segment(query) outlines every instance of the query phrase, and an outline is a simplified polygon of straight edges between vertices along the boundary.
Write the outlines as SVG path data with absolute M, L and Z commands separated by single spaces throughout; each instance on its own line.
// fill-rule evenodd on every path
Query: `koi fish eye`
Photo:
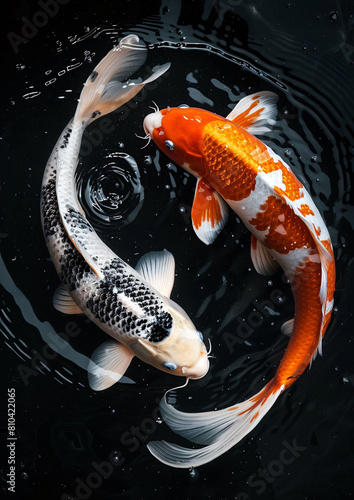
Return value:
M 166 368 L 172 371 L 177 369 L 177 365 L 173 363 L 169 362 L 165 362 L 164 365 Z
M 189 106 L 185 104 L 182 104 L 177 107 L 179 108 L 189 108 Z
M 165 143 L 166 146 L 169 150 L 173 151 L 174 149 L 174 143 L 172 141 L 168 140 L 166 140 Z

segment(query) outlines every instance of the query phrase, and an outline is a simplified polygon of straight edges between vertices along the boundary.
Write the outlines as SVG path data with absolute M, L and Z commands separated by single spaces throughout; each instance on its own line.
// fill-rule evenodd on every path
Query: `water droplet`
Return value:
M 317 156 L 315 155 L 314 155 L 311 157 L 311 161 L 314 162 L 318 161 L 317 160 Z
M 181 213 L 185 213 L 186 211 L 185 207 L 184 206 L 180 206 L 182 207 L 179 207 L 179 212 Z
M 148 165 L 152 164 L 152 160 L 151 156 L 148 155 L 144 157 L 144 164 Z
M 330 22 L 333 22 L 338 20 L 339 19 L 339 15 L 338 11 L 332 11 L 329 15 Z
M 349 378 L 347 377 L 343 377 L 342 380 L 341 379 L 343 385 L 345 385 L 349 383 Z
M 114 464 L 118 464 L 120 460 L 120 456 L 119 452 L 113 452 L 112 457 L 111 459 Z
M 118 145 L 119 148 L 123 148 L 124 147 L 124 143 L 123 142 L 119 142 Z
M 23 64 L 16 64 L 16 69 L 19 70 L 23 70 L 25 69 L 25 65 Z
M 190 469 L 189 470 L 189 475 L 191 480 L 195 480 L 199 478 L 199 473 L 196 469 L 192 468 Z
M 27 480 L 29 477 L 29 475 L 25 472 L 24 471 L 21 473 L 21 477 L 25 480 Z
M 156 422 L 156 423 L 161 424 L 163 423 L 162 419 L 159 417 L 157 417 Z
M 287 149 L 284 151 L 284 155 L 288 157 L 291 155 L 291 150 Z
M 272 280 L 270 280 L 267 282 L 268 286 L 272 286 L 273 284 Z

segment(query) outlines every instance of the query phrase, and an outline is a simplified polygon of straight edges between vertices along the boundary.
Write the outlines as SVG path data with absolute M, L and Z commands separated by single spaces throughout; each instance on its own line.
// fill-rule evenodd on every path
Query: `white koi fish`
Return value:
M 159 77 L 169 68 L 169 64 L 158 67 L 152 75 L 141 83 L 132 82 L 122 83 L 144 63 L 147 52 L 146 47 L 139 44 L 139 37 L 130 34 L 108 53 L 95 68 L 85 83 L 75 115 L 63 131 L 47 163 L 42 184 L 41 213 L 43 230 L 50 255 L 62 283 L 54 297 L 54 306 L 62 312 L 69 314 L 83 313 L 113 338 L 97 348 L 93 354 L 88 368 L 90 385 L 95 390 L 103 390 L 117 382 L 124 374 L 134 356 L 164 372 L 193 379 L 204 377 L 209 367 L 207 352 L 201 335 L 185 312 L 170 299 L 175 273 L 174 257 L 168 252 L 152 252 L 141 258 L 135 270 L 126 263 L 104 244 L 86 218 L 77 197 L 75 175 L 83 133 L 86 127 L 96 119 L 118 108 L 137 94 L 145 85 Z
M 202 465 L 216 458 L 239 442 L 260 422 L 278 398 L 303 372 L 322 348 L 322 340 L 331 317 L 335 282 L 335 266 L 330 236 L 323 220 L 310 195 L 283 160 L 252 134 L 264 134 L 275 121 L 277 96 L 269 92 L 260 92 L 241 99 L 226 119 L 205 110 L 184 106 L 156 111 L 144 119 L 144 131 L 167 156 L 197 178 L 197 184 L 192 210 L 192 223 L 197 236 L 207 244 L 211 244 L 224 226 L 228 212 L 227 205 L 239 216 L 251 233 L 251 256 L 255 269 L 263 275 L 270 275 L 280 264 L 291 284 L 295 302 L 295 317 L 284 325 L 284 330 L 292 334 L 289 343 L 274 377 L 255 395 L 248 400 L 218 411 L 190 414 L 176 410 L 164 400 L 160 407 L 166 423 L 177 433 L 205 447 L 193 450 L 165 442 L 153 442 L 149 444 L 150 451 L 163 462 L 174 467 L 188 467 Z

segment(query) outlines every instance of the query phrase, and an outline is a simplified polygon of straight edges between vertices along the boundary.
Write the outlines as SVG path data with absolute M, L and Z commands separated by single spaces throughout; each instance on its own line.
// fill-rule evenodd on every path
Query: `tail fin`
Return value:
M 273 378 L 262 390 L 248 400 L 236 405 L 221 410 L 202 413 L 185 413 L 177 410 L 167 403 L 166 396 L 162 401 L 160 407 L 163 418 L 173 431 L 189 440 L 207 446 L 197 449 L 186 448 L 164 441 L 150 442 L 147 447 L 153 455 L 162 462 L 175 468 L 188 468 L 203 465 L 215 459 L 234 446 L 252 430 L 268 412 L 284 389 L 284 387 L 275 386 Z
M 107 114 L 121 106 L 126 102 L 133 98 L 142 88 L 146 84 L 156 79 L 164 73 L 169 67 L 170 63 L 159 66 L 156 70 L 148 79 L 143 82 L 139 83 L 132 82 L 128 83 L 121 83 L 125 80 L 141 67 L 145 60 L 147 55 L 147 49 L 145 45 L 139 44 L 139 38 L 135 35 L 128 35 L 102 59 L 93 71 L 87 80 L 80 96 L 80 101 L 75 114 L 74 123 L 83 122 L 87 125 L 100 116 Z

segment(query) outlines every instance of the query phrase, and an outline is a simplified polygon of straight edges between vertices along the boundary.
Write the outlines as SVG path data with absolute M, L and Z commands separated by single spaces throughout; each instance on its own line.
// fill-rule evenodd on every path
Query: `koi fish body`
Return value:
M 144 82 L 123 82 L 146 61 L 146 47 L 141 45 L 137 36 L 129 35 L 110 51 L 96 67 L 86 82 L 74 117 L 63 131 L 47 163 L 42 184 L 41 213 L 43 230 L 50 255 L 62 283 L 54 297 L 54 306 L 63 313 L 70 314 L 84 313 L 113 339 L 96 348 L 88 367 L 90 385 L 95 390 L 106 389 L 119 380 L 124 374 L 134 356 L 165 372 L 189 378 L 200 378 L 207 372 L 209 365 L 206 349 L 201 336 L 186 313 L 169 298 L 174 284 L 175 266 L 173 255 L 166 251 L 150 253 L 140 259 L 135 270 L 105 245 L 86 218 L 77 197 L 75 175 L 83 132 L 92 121 L 119 107 L 136 95 L 146 84 L 156 79 L 168 69 L 169 64 L 160 67 Z
M 295 317 L 284 325 L 283 329 L 291 335 L 287 348 L 274 377 L 260 392 L 246 401 L 220 411 L 189 414 L 176 410 L 164 400 L 161 407 L 164 418 L 174 431 L 206 447 L 192 450 L 164 442 L 152 442 L 149 446 L 150 451 L 163 462 L 176 467 L 191 467 L 209 462 L 236 444 L 258 424 L 282 392 L 294 382 L 322 349 L 322 340 L 331 317 L 335 279 L 334 259 L 329 233 L 319 212 L 308 192 L 281 158 L 253 134 L 265 134 L 275 122 L 277 96 L 269 92 L 259 92 L 241 100 L 226 119 L 204 110 L 189 107 L 169 108 L 148 115 L 144 121 L 144 130 L 167 156 L 198 178 L 192 210 L 192 224 L 197 235 L 205 244 L 211 244 L 226 224 L 229 206 L 242 220 L 251 233 L 251 256 L 255 269 L 263 275 L 271 275 L 280 265 L 291 283 L 295 304 Z

